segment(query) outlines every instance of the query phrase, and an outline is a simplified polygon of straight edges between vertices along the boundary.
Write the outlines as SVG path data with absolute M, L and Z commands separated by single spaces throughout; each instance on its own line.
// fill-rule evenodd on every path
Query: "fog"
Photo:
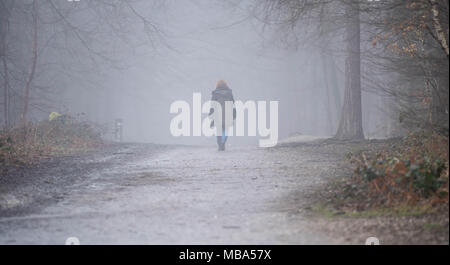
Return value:
M 266 28 L 249 14 L 246 3 L 235 5 L 227 1 L 197 1 L 160 1 L 152 2 L 142 1 L 132 5 L 140 15 L 151 18 L 152 26 L 150 30 L 138 19 L 128 21 L 121 36 L 106 31 L 98 35 L 97 41 L 92 44 L 98 52 L 106 54 L 106 58 L 92 59 L 81 42 L 74 38 L 70 44 L 79 54 L 65 57 L 53 50 L 43 54 L 39 60 L 43 62 L 56 56 L 62 59 L 64 67 L 58 66 L 63 74 L 43 73 L 41 78 L 50 79 L 59 92 L 52 95 L 47 108 L 33 111 L 33 120 L 45 119 L 50 111 L 73 114 L 84 113 L 85 118 L 111 127 L 116 118 L 123 119 L 123 140 L 127 142 L 145 142 L 179 144 L 214 144 L 214 139 L 206 137 L 175 137 L 170 134 L 169 123 L 175 115 L 169 113 L 170 104 L 178 99 L 192 103 L 192 94 L 198 92 L 202 94 L 202 102 L 209 100 L 218 80 L 223 79 L 228 82 L 236 100 L 246 101 L 250 100 L 279 101 L 279 139 L 298 134 L 322 136 L 331 136 L 336 132 L 344 93 L 344 64 L 342 58 L 313 45 L 287 45 L 281 41 L 276 28 Z M 380 130 L 383 105 L 382 98 L 370 93 L 363 93 L 363 118 L 366 137 L 381 137 L 385 135 Z M 234 137 L 229 145 L 255 144 L 259 137 Z M 69 17 L 73 23 L 83 22 L 92 15 L 82 9 Z

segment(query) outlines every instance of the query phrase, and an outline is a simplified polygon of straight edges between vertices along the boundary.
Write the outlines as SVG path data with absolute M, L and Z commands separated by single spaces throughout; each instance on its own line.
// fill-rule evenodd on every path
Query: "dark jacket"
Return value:
M 232 91 L 229 87 L 225 86 L 219 86 L 212 92 L 212 96 L 211 100 L 219 102 L 222 108 L 222 127 L 225 128 L 225 102 L 228 101 L 232 101 L 234 104 L 234 98 L 232 92 Z M 233 121 L 236 117 L 236 111 L 233 105 Z M 214 110 L 215 109 L 211 108 L 209 114 L 209 115 L 213 114 Z M 214 126 L 214 120 L 211 124 L 211 127 Z

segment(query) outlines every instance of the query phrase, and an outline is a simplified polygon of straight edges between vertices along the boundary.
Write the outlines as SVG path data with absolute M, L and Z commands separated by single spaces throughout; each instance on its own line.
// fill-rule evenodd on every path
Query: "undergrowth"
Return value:
M 0 131 L 0 170 L 4 173 L 10 166 L 22 166 L 37 163 L 43 159 L 59 155 L 88 150 L 97 147 L 102 144 L 101 134 L 99 128 L 95 125 L 88 122 L 81 121 L 66 114 L 51 121 L 43 121 L 36 123 L 30 123 L 23 127 L 14 128 L 9 130 Z
M 352 216 L 362 216 L 366 214 L 389 214 L 399 212 L 404 215 L 409 212 L 422 213 L 433 211 L 444 208 L 448 209 L 449 193 L 449 147 L 448 137 L 429 132 L 415 132 L 400 140 L 374 150 L 369 149 L 355 153 L 349 153 L 348 158 L 354 167 L 353 176 L 331 183 L 327 188 L 327 205 L 335 212 Z

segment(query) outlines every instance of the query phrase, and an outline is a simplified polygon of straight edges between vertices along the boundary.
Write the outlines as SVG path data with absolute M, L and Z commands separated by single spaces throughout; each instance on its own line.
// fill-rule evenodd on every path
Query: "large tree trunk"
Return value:
M 342 140 L 357 139 L 364 139 L 362 124 L 361 89 L 360 61 L 360 30 L 359 7 L 357 4 L 352 5 L 347 4 L 345 11 L 346 18 L 347 20 L 346 29 L 347 56 L 345 66 L 345 89 L 344 102 L 339 125 L 335 138 Z

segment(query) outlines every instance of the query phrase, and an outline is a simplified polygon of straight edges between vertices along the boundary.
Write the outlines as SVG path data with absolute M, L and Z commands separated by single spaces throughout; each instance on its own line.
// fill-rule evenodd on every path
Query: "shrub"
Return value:
M 365 204 L 369 206 L 389 206 L 397 204 L 406 204 L 429 203 L 433 205 L 441 203 L 448 203 L 448 138 L 432 134 L 410 134 L 405 140 L 389 149 L 375 154 L 370 152 L 357 154 L 351 157 L 351 162 L 356 165 L 355 173 L 352 179 L 352 186 L 356 186 L 362 189 L 366 189 Z

